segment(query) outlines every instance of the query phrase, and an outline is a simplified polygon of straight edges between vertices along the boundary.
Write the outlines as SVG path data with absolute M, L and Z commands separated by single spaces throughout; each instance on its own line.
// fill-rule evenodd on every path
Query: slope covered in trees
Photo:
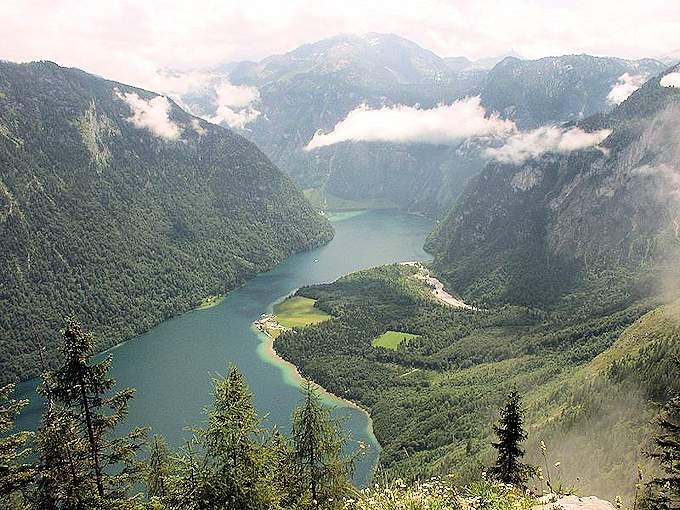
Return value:
M 197 305 L 206 296 L 224 293 L 260 271 L 268 269 L 292 253 L 318 245 L 333 236 L 329 223 L 312 209 L 299 190 L 253 144 L 233 132 L 192 117 L 161 96 L 47 62 L 24 64 L 0 63 L 0 380 L 23 378 L 37 373 L 39 345 L 45 345 L 47 362 L 54 360 L 54 334 L 63 315 L 73 312 L 103 335 L 102 349 L 143 332 L 163 320 Z
M 423 284 L 412 277 L 413 269 L 407 266 L 386 266 L 349 275 L 331 284 L 303 288 L 297 293 L 318 300 L 316 306 L 335 317 L 324 323 L 285 333 L 276 340 L 276 351 L 300 367 L 302 373 L 338 395 L 354 400 L 370 411 L 376 436 L 383 447 L 380 460 L 388 475 L 414 479 L 455 472 L 464 481 L 474 480 L 481 465 L 491 465 L 491 427 L 497 409 L 514 386 L 525 396 L 528 460 L 535 464 L 544 464 L 539 441 L 546 442 L 550 464 L 560 460 L 560 470 L 554 470 L 552 482 L 576 486 L 581 492 L 611 498 L 633 494 L 637 463 L 648 465 L 642 454 L 651 431 L 650 421 L 660 405 L 679 392 L 680 369 L 672 358 L 680 353 L 680 316 L 677 305 L 658 306 L 656 300 L 643 300 L 615 309 L 594 308 L 589 314 L 559 315 L 534 307 L 506 305 L 475 311 L 452 308 L 437 301 Z M 373 347 L 372 340 L 389 329 L 419 335 L 393 350 Z

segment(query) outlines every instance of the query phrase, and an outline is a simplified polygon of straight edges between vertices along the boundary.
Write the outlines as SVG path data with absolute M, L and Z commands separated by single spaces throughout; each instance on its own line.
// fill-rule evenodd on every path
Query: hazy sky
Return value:
M 274 53 L 282 53 L 302 44 L 340 33 L 391 32 L 413 40 L 442 56 L 465 56 L 476 58 L 499 54 L 513 49 L 528 57 L 581 52 L 628 57 L 658 56 L 680 50 L 680 0 L 393 0 L 385 1 L 333 0 L 280 0 L 146 1 L 3 0 L 0 15 L 2 30 L 0 58 L 17 61 L 48 59 L 64 65 L 74 66 L 118 80 L 142 85 L 145 76 L 161 67 L 185 69 L 244 59 L 258 59 Z

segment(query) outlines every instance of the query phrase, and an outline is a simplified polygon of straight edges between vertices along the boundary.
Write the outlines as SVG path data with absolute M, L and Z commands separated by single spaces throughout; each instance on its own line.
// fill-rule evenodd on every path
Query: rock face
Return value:
M 429 247 L 435 254 L 435 267 L 466 300 L 521 302 L 525 304 L 544 303 L 572 287 L 582 274 L 602 269 L 615 270 L 622 268 L 634 273 L 651 264 L 672 263 L 669 257 L 678 249 L 680 216 L 680 139 L 676 136 L 680 114 L 680 89 L 660 86 L 660 77 L 652 79 L 611 113 L 588 118 L 579 125 L 586 131 L 608 129 L 613 131 L 600 148 L 583 149 L 560 155 L 544 154 L 520 164 L 492 163 L 473 180 L 457 204 L 430 239 Z
M 162 96 L 47 62 L 20 64 L 0 63 L 0 382 L 32 375 L 39 364 L 38 345 L 46 345 L 48 362 L 54 355 L 53 344 L 64 316 L 72 312 L 99 334 L 102 349 L 144 331 L 172 315 L 193 308 L 204 296 L 224 293 L 259 271 L 270 268 L 293 252 L 314 246 L 333 236 L 331 226 L 311 207 L 290 179 L 279 171 L 252 143 L 235 133 L 192 117 Z
M 543 500 L 549 500 L 545 503 L 531 508 L 531 510 L 616 510 L 616 507 L 609 502 L 593 496 L 589 497 L 580 497 L 572 495 L 560 498 L 555 501 L 549 501 L 550 497 L 540 498 Z
M 480 92 L 483 104 L 489 111 L 497 111 L 504 117 L 514 119 L 520 128 L 526 129 L 557 122 L 577 122 L 591 115 L 611 109 L 612 105 L 608 96 L 623 74 L 643 81 L 663 71 L 667 66 L 654 59 L 631 60 L 585 55 L 566 55 L 535 60 L 524 60 L 510 57 L 503 60 L 490 71 Z

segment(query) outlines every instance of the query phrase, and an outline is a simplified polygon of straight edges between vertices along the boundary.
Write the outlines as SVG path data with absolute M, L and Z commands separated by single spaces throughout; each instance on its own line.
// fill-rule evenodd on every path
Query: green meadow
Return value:
M 373 347 L 381 347 L 393 350 L 397 350 L 401 343 L 418 337 L 418 335 L 403 332 L 393 331 L 388 331 L 373 340 L 372 343 Z
M 210 308 L 215 306 L 221 303 L 224 299 L 224 295 L 212 295 L 204 298 L 196 309 L 202 310 Z
M 331 318 L 331 316 L 315 307 L 316 300 L 299 296 L 293 296 L 274 306 L 273 311 L 278 323 L 285 327 L 289 328 L 302 327 L 322 322 Z

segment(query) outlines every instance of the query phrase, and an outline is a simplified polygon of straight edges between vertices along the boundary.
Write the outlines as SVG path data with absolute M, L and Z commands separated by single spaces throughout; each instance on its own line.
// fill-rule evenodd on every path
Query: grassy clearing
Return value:
M 418 337 L 418 335 L 403 332 L 393 331 L 388 331 L 372 341 L 372 347 L 381 347 L 393 350 L 397 350 L 401 343 Z
M 331 316 L 315 307 L 316 300 L 299 296 L 293 296 L 274 306 L 274 314 L 278 323 L 285 327 L 289 328 L 302 327 L 322 322 L 331 318 Z
M 221 303 L 224 299 L 224 295 L 212 295 L 204 298 L 201 302 L 197 308 L 198 310 L 202 310 L 210 308 L 215 306 Z

